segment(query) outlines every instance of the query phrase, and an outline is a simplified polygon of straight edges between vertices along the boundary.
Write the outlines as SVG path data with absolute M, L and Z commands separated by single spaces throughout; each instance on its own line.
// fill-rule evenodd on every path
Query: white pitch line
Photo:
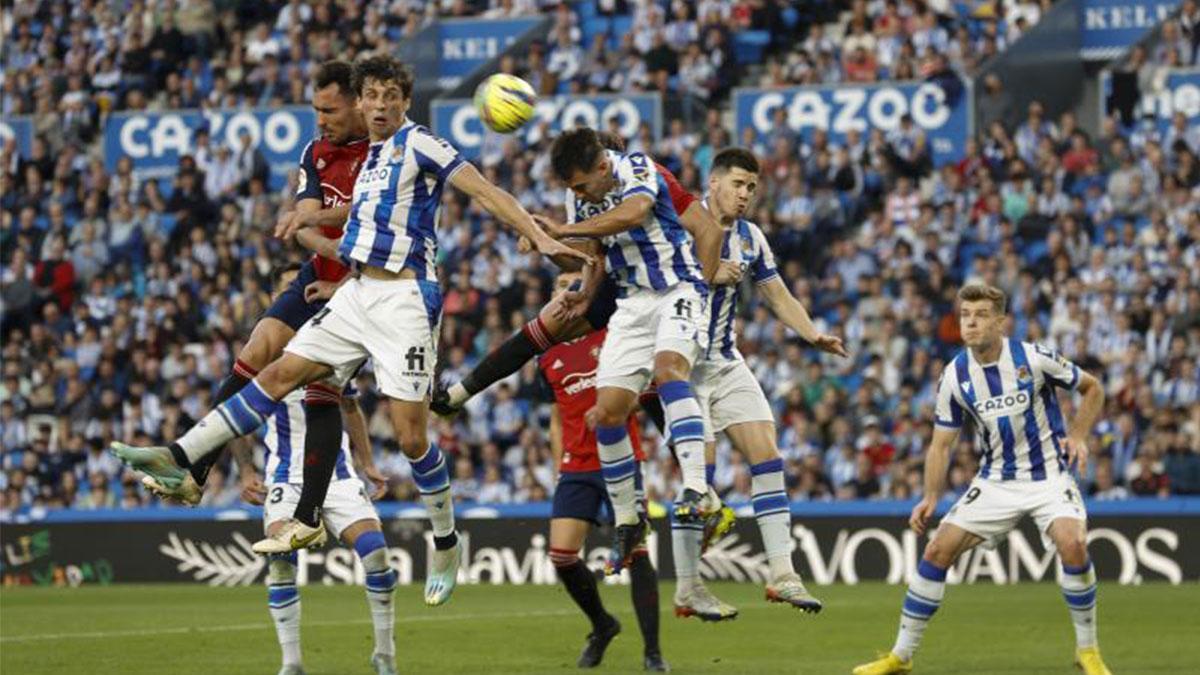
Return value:
M 266 621 L 250 624 L 185 627 L 68 633 L 38 634 L 0 637 L 0 643 L 11 643 L 69 639 L 101 639 L 113 637 L 130 637 L 198 633 L 235 632 L 249 630 L 268 630 L 270 626 Z M 469 620 L 514 619 L 571 616 L 579 612 L 564 610 L 549 610 L 513 613 L 483 614 L 449 614 L 405 617 L 397 617 L 395 623 L 415 623 Z M 335 621 L 304 621 L 301 626 L 331 626 L 364 625 L 373 623 L 368 619 Z

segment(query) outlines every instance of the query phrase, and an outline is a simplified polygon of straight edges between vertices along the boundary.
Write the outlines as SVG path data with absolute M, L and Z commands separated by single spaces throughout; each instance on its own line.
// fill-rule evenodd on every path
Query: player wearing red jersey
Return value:
M 555 345 L 540 356 L 539 365 L 541 375 L 553 393 L 554 406 L 551 420 L 550 439 L 559 473 L 550 525 L 550 557 L 565 588 L 592 623 L 592 629 L 577 665 L 583 669 L 598 666 L 609 643 L 622 630 L 619 621 L 604 610 L 593 573 L 578 556 L 592 523 L 611 522 L 613 513 L 599 459 L 595 431 L 588 426 L 584 416 L 596 403 L 596 375 L 599 353 L 607 331 L 600 329 L 573 340 Z M 658 640 L 658 595 L 656 575 L 644 545 L 635 550 L 630 566 L 632 599 L 644 640 L 644 668 L 653 671 L 667 671 L 668 667 L 662 658 Z M 634 474 L 639 503 L 644 503 L 641 485 L 640 464 L 644 459 L 637 422 L 632 416 L 626 424 L 638 464 Z M 568 292 L 570 285 L 578 280 L 578 274 L 561 274 L 556 284 L 556 296 Z
M 316 253 L 303 265 L 295 280 L 279 295 L 254 328 L 250 338 L 239 353 L 232 372 L 222 382 L 214 403 L 221 404 L 250 382 L 261 369 L 279 357 L 298 329 L 321 309 L 348 271 L 338 259 L 336 245 L 349 211 L 349 203 L 356 178 L 369 146 L 366 127 L 351 82 L 352 64 L 339 60 L 322 64 L 314 76 L 313 104 L 321 137 L 309 143 L 302 154 L 295 208 L 281 217 L 281 227 L 293 223 L 308 226 L 297 235 L 298 242 Z M 296 508 L 296 518 L 315 525 L 337 454 L 323 449 L 339 447 L 343 427 L 340 406 L 347 406 L 348 414 L 358 410 L 356 401 L 341 401 L 340 392 L 320 384 L 310 385 L 305 394 L 306 435 L 304 492 Z M 215 453 L 189 466 L 192 475 L 202 487 L 208 470 L 220 455 Z M 369 475 L 373 481 L 383 478 L 378 475 Z

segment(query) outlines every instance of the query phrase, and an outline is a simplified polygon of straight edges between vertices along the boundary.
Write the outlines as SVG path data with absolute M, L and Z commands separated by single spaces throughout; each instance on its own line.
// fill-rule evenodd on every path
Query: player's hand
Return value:
M 529 238 L 522 235 L 518 237 L 517 246 L 517 251 L 522 254 L 526 254 L 532 252 L 534 249 L 533 245 Z
M 299 230 L 312 225 L 309 214 L 312 212 L 304 212 L 297 210 L 292 210 L 281 214 L 276 224 L 274 235 L 278 238 L 286 241 L 291 239 Z
M 368 481 L 368 486 L 371 490 L 369 497 L 373 502 L 383 497 L 388 492 L 388 478 L 373 465 L 362 468 L 363 472 Z
M 560 239 L 569 236 L 566 226 L 542 215 L 532 215 L 534 222 L 547 234 L 554 239 Z
M 926 531 L 928 521 L 933 515 L 936 509 L 937 503 L 936 499 L 926 497 L 919 502 L 913 509 L 910 516 L 909 525 L 919 535 L 924 535 Z
M 576 262 L 581 266 L 595 263 L 592 256 L 575 249 L 547 236 L 544 240 L 533 243 L 540 254 L 554 259 L 555 263 L 562 267 L 570 267 L 569 262 Z
M 589 294 L 584 289 L 582 283 L 577 281 L 572 287 L 556 296 L 550 307 L 551 315 L 565 325 L 573 322 L 585 314 L 590 304 Z
M 253 505 L 260 505 L 264 504 L 267 491 L 265 486 L 257 474 L 250 470 L 242 471 L 241 486 L 241 497 L 243 501 Z
M 1087 468 L 1090 451 L 1086 437 L 1068 437 L 1062 440 L 1062 445 L 1065 446 L 1068 459 L 1068 466 L 1077 466 L 1078 472 L 1081 476 L 1086 475 Z
M 309 303 L 330 299 L 338 288 L 338 283 L 329 281 L 316 281 L 309 284 L 305 287 L 305 301 Z
M 819 334 L 811 340 L 813 346 L 822 351 L 840 356 L 844 358 L 850 356 L 840 337 L 830 334 Z
M 742 278 L 744 271 L 740 263 L 733 261 L 722 260 L 719 265 L 712 282 L 713 285 L 730 285 L 737 284 Z

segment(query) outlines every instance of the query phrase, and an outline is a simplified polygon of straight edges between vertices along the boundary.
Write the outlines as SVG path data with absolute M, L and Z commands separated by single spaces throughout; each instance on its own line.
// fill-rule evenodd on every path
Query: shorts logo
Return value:
M 409 349 L 405 355 L 407 370 L 406 375 L 421 375 L 425 374 L 426 366 L 426 349 L 422 346 L 414 346 Z
M 974 407 L 977 414 L 984 420 L 991 420 L 1024 412 L 1030 406 L 1031 398 L 1027 391 L 1022 390 L 1017 392 L 1002 395 L 976 402 Z
M 674 305 L 676 317 L 690 320 L 693 318 L 692 309 L 692 304 L 688 299 L 680 298 Z

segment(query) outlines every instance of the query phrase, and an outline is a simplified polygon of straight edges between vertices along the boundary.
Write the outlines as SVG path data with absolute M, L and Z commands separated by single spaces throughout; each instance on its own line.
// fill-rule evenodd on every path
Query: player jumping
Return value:
M 1004 337 L 1007 297 L 1001 289 L 981 284 L 967 284 L 958 293 L 961 332 L 966 347 L 945 367 L 937 392 L 934 435 L 925 460 L 925 496 L 912 512 L 909 525 L 922 536 L 944 490 L 950 452 L 967 417 L 982 437 L 982 464 L 978 475 L 943 520 L 927 545 L 904 601 L 896 643 L 886 656 L 853 669 L 854 675 L 884 675 L 909 672 L 924 631 L 943 600 L 947 570 L 961 554 L 980 544 L 990 545 L 1013 529 L 1024 516 L 1032 516 L 1042 534 L 1054 543 L 1062 563 L 1062 589 L 1076 634 L 1076 664 L 1088 675 L 1110 675 L 1098 650 L 1096 624 L 1096 576 L 1087 551 L 1086 516 L 1080 492 L 1069 470 L 1073 464 L 1084 473 L 1088 456 L 1088 437 L 1104 405 L 1104 391 L 1098 380 L 1049 348 Z M 1071 426 L 1067 429 L 1053 387 L 1079 391 L 1082 397 Z
M 406 118 L 413 85 L 410 71 L 392 56 L 373 56 L 355 63 L 352 82 L 369 129 L 371 148 L 355 183 L 350 216 L 338 249 L 339 256 L 353 262 L 360 273 L 339 287 L 325 307 L 306 323 L 286 347 L 282 357 L 269 365 L 236 395 L 225 401 L 169 447 L 138 448 L 114 442 L 114 453 L 136 470 L 143 471 L 168 491 L 184 492 L 196 486 L 187 468 L 236 437 L 250 433 L 266 422 L 284 396 L 298 387 L 322 380 L 339 391 L 366 359 L 371 357 L 379 390 L 387 398 L 397 442 L 412 463 L 414 477 L 432 521 L 435 549 L 426 583 L 425 600 L 430 606 L 446 603 L 456 583 L 459 554 L 446 462 L 439 448 L 427 437 L 428 400 L 435 363 L 442 299 L 436 276 L 437 229 L 443 189 L 449 183 L 471 196 L 490 213 L 528 238 L 539 251 L 563 262 L 587 263 L 591 259 L 548 237 L 513 197 L 485 180 L 474 167 L 462 160 L 451 145 Z M 292 519 L 254 547 L 259 553 L 280 553 L 322 543 L 327 536 L 322 522 L 312 525 Z
M 586 425 L 585 415 L 596 403 L 595 383 L 599 351 L 605 340 L 605 330 L 599 330 L 570 342 L 557 344 L 539 358 L 539 371 L 552 390 L 555 403 L 551 417 L 550 442 L 560 474 L 554 494 L 550 534 L 550 557 L 565 588 L 593 624 L 578 664 L 582 669 L 599 666 L 609 642 L 622 630 L 619 622 L 604 609 L 592 572 L 578 555 L 592 523 L 599 524 L 603 518 L 601 505 L 606 505 L 610 520 L 612 509 L 597 453 L 596 433 Z M 644 666 L 645 670 L 665 672 L 670 669 L 661 656 L 658 632 L 659 623 L 657 577 L 644 545 L 634 551 L 630 566 L 631 596 L 644 641 Z M 630 416 L 626 427 L 638 466 L 634 478 L 638 504 L 643 505 L 640 464 L 644 460 L 637 421 Z M 579 275 L 561 274 L 556 283 L 557 293 L 564 293 Z
M 674 446 L 683 477 L 683 489 L 673 509 L 684 520 L 699 521 L 719 507 L 707 494 L 704 457 L 704 423 L 689 380 L 691 368 L 705 343 L 708 287 L 693 253 L 694 241 L 680 221 L 664 180 L 653 163 L 642 153 L 623 154 L 605 149 L 593 129 L 579 128 L 559 134 L 551 149 L 552 170 L 569 186 L 566 226 L 542 218 L 538 220 L 555 238 L 598 238 L 606 247 L 606 273 L 620 287 L 615 311 L 608 323 L 609 336 L 599 354 L 596 406 L 588 414 L 588 423 L 595 425 L 600 459 L 617 526 L 610 572 L 625 567 L 645 536 L 648 524 L 637 512 L 634 478 L 637 466 L 625 424 L 651 376 L 657 381 L 670 441 Z M 568 304 L 586 299 L 566 297 Z
M 397 574 L 389 567 L 387 548 L 378 515 L 354 467 L 367 470 L 367 476 L 375 473 L 365 418 L 358 406 L 346 410 L 346 434 L 340 439 L 335 456 L 335 476 L 321 509 L 321 517 L 330 531 L 358 554 L 366 573 L 366 594 L 374 629 L 374 648 L 370 661 L 377 675 L 396 674 L 393 632 L 394 618 L 393 597 Z M 241 439 L 234 441 L 233 447 L 241 478 L 243 499 L 249 503 L 264 505 L 263 520 L 265 533 L 269 535 L 284 525 L 298 503 L 304 478 L 306 425 L 302 392 L 297 390 L 288 394 L 267 423 L 265 439 L 266 451 L 265 482 L 259 478 L 252 456 L 252 445 Z M 278 675 L 303 675 L 300 641 L 301 604 L 296 581 L 297 552 L 270 555 L 267 578 L 269 607 L 282 652 L 282 667 Z M 282 292 L 303 271 L 296 265 L 278 274 L 277 292 Z M 343 398 L 355 399 L 352 388 Z
M 786 603 L 807 612 L 819 612 L 823 604 L 808 592 L 793 565 L 789 499 L 785 490 L 783 463 L 776 442 L 774 415 L 760 385 L 735 345 L 734 322 L 741 293 L 739 281 L 747 271 L 774 314 L 806 342 L 823 351 L 845 357 L 847 353 L 839 337 L 819 332 L 803 305 L 792 294 L 778 273 L 773 254 L 760 228 L 743 218 L 759 187 L 759 163 L 749 150 L 728 147 L 714 156 L 709 179 L 709 191 L 705 204 L 725 230 L 721 255 L 722 279 L 729 279 L 728 284 L 714 284 L 710 302 L 709 344 L 693 375 L 697 396 L 707 418 L 706 435 L 709 463 L 715 458 L 715 436 L 722 431 L 750 463 L 753 508 L 769 563 L 771 580 L 765 588 L 768 601 Z M 738 610 L 714 597 L 700 581 L 698 569 L 703 532 L 696 524 L 675 520 L 672 524 L 673 551 L 677 577 L 674 602 L 676 616 L 695 616 L 713 622 L 736 617 Z

